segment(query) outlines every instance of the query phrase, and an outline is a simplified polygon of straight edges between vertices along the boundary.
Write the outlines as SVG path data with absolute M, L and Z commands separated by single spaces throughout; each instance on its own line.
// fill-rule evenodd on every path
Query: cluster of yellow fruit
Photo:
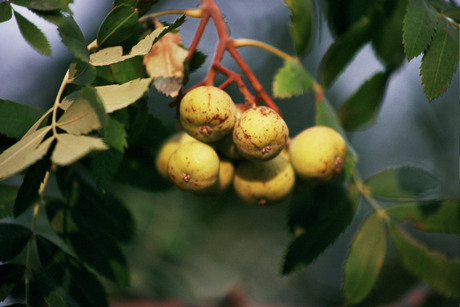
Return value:
M 306 129 L 290 140 L 288 127 L 282 117 L 269 107 L 259 106 L 242 111 L 239 105 L 235 105 L 231 98 L 225 91 L 213 86 L 200 86 L 191 90 L 182 98 L 179 109 L 180 122 L 184 130 L 176 133 L 166 140 L 159 150 L 156 160 L 156 167 L 161 176 L 170 181 L 183 190 L 202 195 L 213 195 L 226 189 L 233 183 L 234 190 L 240 198 L 249 203 L 261 205 L 275 204 L 287 198 L 293 190 L 297 178 L 312 183 L 325 182 L 337 176 L 342 169 L 346 148 L 345 142 L 341 135 L 334 130 L 324 126 L 317 126 Z

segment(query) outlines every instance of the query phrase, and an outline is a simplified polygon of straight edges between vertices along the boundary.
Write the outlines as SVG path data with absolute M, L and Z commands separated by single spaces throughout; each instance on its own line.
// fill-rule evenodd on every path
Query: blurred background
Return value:
M 266 306 L 343 306 L 343 299 L 341 295 L 342 264 L 352 237 L 363 219 L 370 211 L 365 204 L 342 236 L 307 268 L 288 276 L 280 276 L 280 265 L 290 238 L 285 222 L 287 203 L 268 208 L 253 207 L 243 203 L 230 191 L 213 198 L 199 198 L 172 188 L 156 193 L 119 186 L 115 190 L 132 212 L 137 222 L 137 239 L 125 247 L 132 274 L 132 287 L 119 288 L 107 283 L 115 306 L 128 306 L 126 301 L 141 298 L 198 304 L 215 304 L 233 296 L 255 305 Z M 392 76 L 379 114 L 374 124 L 364 130 L 350 133 L 349 137 L 359 155 L 358 168 L 364 178 L 386 167 L 405 164 L 422 167 L 435 174 L 440 180 L 442 198 L 459 198 L 459 73 L 457 69 L 450 87 L 441 98 L 429 102 L 422 91 L 419 74 L 420 56 L 405 64 Z M 51 43 L 53 54 L 50 58 L 36 53 L 22 38 L 14 19 L 0 25 L 0 98 L 40 107 L 46 109 L 51 106 L 70 60 L 66 47 L 61 42 L 55 27 L 19 7 L 15 7 L 44 31 Z M 294 54 L 288 26 L 289 13 L 281 0 L 218 0 L 233 38 L 253 38 L 269 43 L 289 53 Z M 365 46 L 326 94 L 333 105 L 337 106 L 353 93 L 361 83 L 383 67 L 376 59 L 370 46 Z M 362 306 L 374 306 L 395 301 L 420 283 L 401 269 L 391 246 L 382 274 L 371 296 Z M 312 93 L 285 100 L 275 100 L 282 111 L 292 136 L 314 123 L 314 101 Z M 71 9 L 89 44 L 96 36 L 98 27 L 111 8 L 112 1 L 74 0 Z M 271 93 L 272 79 L 283 61 L 262 50 L 245 47 L 240 52 L 267 91 Z M 321 58 L 333 40 L 320 13 L 311 52 L 301 60 L 314 77 Z M 174 110 L 168 107 L 169 99 L 151 89 L 149 105 L 151 113 L 171 129 L 176 129 Z M 452 258 L 459 258 L 458 236 L 416 234 L 431 247 L 442 251 Z M 197 49 L 211 55 L 216 44 L 216 35 L 211 23 Z M 160 0 L 154 10 L 195 7 L 199 1 Z M 198 24 L 198 20 L 188 19 L 180 29 L 184 45 L 188 47 Z M 193 74 L 189 86 L 201 80 L 208 68 L 209 60 Z M 457 306 L 457 302 L 441 300 L 434 295 L 426 306 Z M 240 71 L 228 56 L 222 63 L 234 71 Z M 230 94 L 237 98 L 236 88 L 230 87 Z M 173 21 L 175 16 L 161 20 Z

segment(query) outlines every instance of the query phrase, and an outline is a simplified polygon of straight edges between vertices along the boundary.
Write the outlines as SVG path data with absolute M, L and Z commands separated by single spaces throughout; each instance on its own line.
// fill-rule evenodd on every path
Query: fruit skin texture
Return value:
M 172 182 L 182 190 L 192 192 L 198 194 L 206 194 L 213 189 L 215 184 L 218 182 L 220 163 L 219 157 L 212 147 L 202 142 L 191 142 L 182 145 L 171 155 L 168 164 L 168 173 Z
M 210 86 L 199 86 L 189 91 L 182 99 L 180 104 L 179 113 L 180 122 L 183 128 L 193 137 L 205 143 L 209 143 L 218 141 L 232 130 L 236 120 L 236 107 L 230 96 L 224 91 L 216 87 Z
M 225 157 L 231 160 L 238 160 L 242 158 L 242 157 L 233 141 L 233 129 L 232 132 L 224 136 L 217 144 L 217 150 Z M 245 109 L 244 110 L 244 105 L 240 104 L 235 104 L 237 112 L 236 115 L 236 121 L 238 121 Z
M 261 161 L 261 162 L 246 160 L 241 161 L 237 167 L 233 183 L 235 191 L 240 198 L 249 204 L 262 205 L 272 205 L 280 202 L 286 199 L 291 193 L 294 187 L 296 179 L 294 169 L 288 160 L 283 155 L 280 155 L 268 161 Z
M 257 161 L 267 161 L 277 156 L 285 146 L 289 135 L 288 127 L 282 117 L 271 108 L 263 106 L 248 109 L 240 117 L 235 125 L 233 132 L 233 140 L 242 156 L 247 159 Z
M 164 179 L 169 180 L 169 177 L 167 167 L 169 159 L 172 153 L 182 145 L 189 142 L 199 142 L 184 131 L 181 131 L 173 134 L 164 141 L 159 150 L 156 156 L 155 163 L 156 168 L 159 173 Z
M 346 151 L 346 144 L 342 136 L 333 129 L 325 126 L 315 126 L 306 129 L 293 138 L 289 146 L 290 160 L 294 168 L 297 175 L 301 178 L 312 182 L 312 183 L 329 181 L 335 177 L 341 172 Z

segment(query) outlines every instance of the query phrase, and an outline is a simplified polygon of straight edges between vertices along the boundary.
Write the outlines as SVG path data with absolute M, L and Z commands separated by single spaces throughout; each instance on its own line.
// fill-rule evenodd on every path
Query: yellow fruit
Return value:
M 167 168 L 168 161 L 172 153 L 177 149 L 183 144 L 190 142 L 195 142 L 199 141 L 192 137 L 187 133 L 183 131 L 174 134 L 164 141 L 159 150 L 156 156 L 155 162 L 156 168 L 161 176 L 165 179 L 169 179 Z
M 285 146 L 289 133 L 287 125 L 280 115 L 270 108 L 264 106 L 260 106 L 245 111 L 238 120 L 233 131 L 233 140 L 241 155 L 247 159 L 257 161 L 264 161 L 269 160 L 277 156 Z
M 221 192 L 225 190 L 230 186 L 233 181 L 235 171 L 235 167 L 231 161 L 221 157 L 220 162 L 219 174 L 218 185 L 218 191 Z
M 212 190 L 214 185 L 217 183 L 219 175 L 220 161 L 218 155 L 212 147 L 202 142 L 191 142 L 182 145 L 171 155 L 168 164 L 168 174 L 173 183 L 181 189 L 187 191 L 199 194 L 205 194 Z
M 295 183 L 295 172 L 288 160 L 283 157 L 283 155 L 280 155 L 268 161 L 255 161 L 243 160 L 237 167 L 233 183 L 237 195 L 247 203 L 261 205 L 270 205 L 278 203 L 282 201 L 288 197 L 292 191 Z
M 180 122 L 182 126 L 190 135 L 203 142 L 208 143 L 218 141 L 232 130 L 236 120 L 236 108 L 230 96 L 224 91 L 216 87 L 210 86 L 199 86 L 188 92 L 181 100 L 179 111 Z
M 300 178 L 308 180 L 312 182 L 324 182 L 330 180 L 338 175 L 342 171 L 346 149 L 346 144 L 342 136 L 333 129 L 325 126 L 314 126 L 303 131 L 293 138 L 289 146 L 290 160 L 294 168 L 296 173 Z
M 226 135 L 218 142 L 217 146 L 217 150 L 225 157 L 232 160 L 237 160 L 242 158 L 242 157 L 233 141 L 233 133 L 230 133 Z M 236 114 L 236 120 L 237 122 L 243 112 L 243 105 L 241 104 L 236 104 L 237 113 Z

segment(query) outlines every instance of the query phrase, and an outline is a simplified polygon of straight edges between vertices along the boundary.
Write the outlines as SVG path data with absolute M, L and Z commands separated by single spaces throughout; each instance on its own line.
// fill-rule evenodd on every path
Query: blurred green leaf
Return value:
M 115 82 L 114 83 L 122 84 L 135 79 L 142 78 L 147 78 L 148 76 L 145 70 L 145 66 L 143 64 L 143 57 L 137 55 L 136 57 L 128 59 L 124 61 L 112 64 L 110 67 L 111 73 Z
M 93 151 L 102 150 L 107 150 L 108 146 L 104 143 L 102 139 L 98 137 L 87 136 L 83 135 L 76 135 L 64 133 L 61 133 L 56 136 L 57 142 L 56 146 L 52 154 L 51 159 L 56 165 L 63 166 L 71 164 L 82 158 L 88 154 Z
M 41 11 L 46 11 L 63 10 L 67 11 L 68 9 L 68 5 L 74 1 L 72 0 L 12 0 L 11 2 L 14 4 L 24 6 L 30 9 Z
M 49 43 L 47 39 L 41 30 L 34 24 L 24 17 L 19 13 L 17 11 L 13 10 L 15 18 L 17 22 L 20 31 L 25 40 L 29 43 L 30 46 L 40 53 L 46 55 L 51 55 L 51 48 Z
M 25 266 L 18 264 L 11 263 L 8 263 L 0 265 L 0 302 L 4 301 L 11 292 L 22 279 L 26 270 Z
M 70 133 L 78 135 L 87 133 L 91 131 L 99 129 L 105 125 L 107 121 L 107 115 L 103 105 L 97 94 L 96 90 L 92 87 L 88 86 L 83 88 L 77 97 L 65 111 L 63 115 L 57 120 L 58 127 Z
M 315 103 L 315 125 L 327 126 L 332 128 L 341 134 L 346 141 L 347 149 L 344 161 L 344 165 L 341 177 L 347 178 L 351 176 L 352 171 L 358 159 L 357 153 L 356 152 L 348 140 L 335 111 L 327 99 L 324 96 L 323 99 Z
M 450 8 L 443 11 L 443 14 L 447 17 L 452 19 L 456 22 L 459 23 L 460 21 L 460 7 L 456 6 L 451 8 Z
M 46 211 L 50 224 L 53 229 L 76 254 L 80 259 L 91 267 L 97 272 L 114 282 L 120 285 L 129 285 L 130 281 L 129 271 L 126 260 L 120 248 L 116 243 L 113 238 L 100 229 L 97 219 L 86 216 L 88 213 L 93 217 L 111 218 L 114 213 L 113 220 L 109 222 L 113 224 L 114 219 L 118 224 L 127 218 L 117 215 L 120 211 L 115 211 L 119 206 L 115 203 L 113 209 L 108 208 L 107 203 L 102 205 L 98 201 L 100 198 L 97 192 L 91 193 L 87 186 L 82 187 L 78 187 L 76 193 L 79 197 L 76 204 L 72 207 L 60 201 L 48 201 L 46 207 Z M 84 195 L 83 192 L 89 192 L 91 195 Z
M 51 168 L 51 161 L 47 157 L 29 167 L 25 175 L 22 183 L 20 187 L 15 201 L 14 208 L 14 215 L 16 218 L 24 212 L 33 204 L 39 200 L 39 190 L 41 185 L 45 179 L 47 173 Z
M 10 260 L 20 253 L 26 245 L 31 238 L 33 234 L 29 229 L 25 227 L 18 224 L 12 223 L 0 223 L 0 247 L 1 245 L 0 254 L 0 262 L 5 262 Z
M 411 166 L 402 166 L 383 170 L 369 177 L 365 182 L 372 194 L 376 197 L 384 199 L 401 200 L 412 200 L 425 197 L 439 187 L 437 179 L 430 173 L 422 168 Z
M 338 37 L 344 34 L 355 22 L 359 20 L 370 12 L 373 8 L 381 2 L 370 1 L 366 0 L 325 0 L 326 7 L 325 14 L 325 18 L 330 29 L 334 37 Z
M 95 276 L 90 272 L 75 258 L 65 252 L 52 242 L 38 234 L 36 241 L 38 255 L 42 266 L 47 274 L 54 280 L 56 284 L 61 285 L 64 289 L 80 306 L 97 307 L 109 306 L 106 296 L 105 289 Z
M 342 36 L 338 37 L 328 49 L 321 60 L 318 74 L 320 82 L 326 87 L 330 87 L 341 73 L 349 64 L 360 49 L 370 40 L 373 29 L 371 20 L 367 17 L 363 17 L 352 25 Z
M 34 284 L 40 292 L 44 300 L 49 306 L 58 307 L 81 307 L 74 299 L 70 297 L 69 293 L 60 285 L 56 283 L 51 276 L 44 272 L 33 270 L 32 269 L 32 273 Z
M 346 190 L 339 183 L 328 183 L 294 196 L 291 202 L 288 214 L 288 225 L 290 230 L 295 234 L 287 249 L 283 262 L 282 271 L 283 274 L 288 274 L 300 268 L 309 264 L 330 245 L 335 241 L 351 222 L 356 210 L 356 204 L 349 201 Z
M 376 73 L 372 78 L 365 81 L 356 92 L 343 103 L 338 110 L 338 116 L 343 126 L 346 130 L 350 130 L 362 128 L 364 125 L 368 124 L 375 118 L 383 100 L 386 89 L 386 87 L 390 74 L 385 72 Z
M 58 26 L 58 30 L 63 43 L 67 46 L 68 49 L 75 59 L 85 63 L 89 63 L 89 53 L 87 48 L 87 44 L 83 34 L 79 26 L 72 17 L 64 17 L 60 22 Z
M 279 69 L 274 78 L 273 85 L 273 93 L 274 97 L 279 98 L 288 98 L 294 95 L 298 95 L 306 93 L 310 90 L 313 85 L 314 81 L 313 77 L 307 72 L 300 62 L 296 61 L 285 61 L 283 67 Z
M 408 221 L 412 222 L 416 228 L 423 231 L 443 233 L 456 234 L 460 233 L 460 227 L 458 218 L 460 211 L 460 202 L 457 200 L 442 200 L 438 201 L 427 201 L 418 203 L 398 204 L 387 208 L 386 211 L 390 217 L 401 222 Z
M 408 60 L 410 60 L 423 52 L 427 48 L 431 41 L 436 28 L 435 10 L 431 6 L 431 5 L 424 0 L 408 0 L 407 8 L 403 23 L 403 42 L 406 55 Z
M 97 36 L 97 42 L 99 47 L 104 46 L 102 45 L 109 46 L 119 43 L 128 38 L 136 32 L 138 25 L 138 13 L 135 8 L 125 4 L 122 4 L 112 9 L 103 21 L 99 29 Z
M 78 85 L 87 85 L 93 83 L 94 80 L 96 76 L 96 69 L 91 64 L 79 61 L 74 59 L 70 65 L 69 68 L 69 79 L 72 80 L 72 83 Z
M 438 26 L 432 41 L 428 49 L 423 56 L 420 71 L 423 88 L 428 99 L 431 100 L 441 95 L 448 87 L 454 74 L 458 67 L 459 57 L 459 29 L 454 27 L 446 20 L 438 16 Z
M 0 3 L 0 23 L 5 22 L 11 19 L 12 17 L 12 8 L 10 2 L 4 2 Z
M 437 291 L 448 297 L 460 298 L 460 287 L 458 286 L 460 282 L 460 263 L 457 261 L 449 260 L 442 254 L 436 251 L 431 251 L 428 247 L 417 241 L 411 236 L 400 228 L 392 225 L 389 229 L 392 241 L 405 268 L 413 274 L 427 283 Z
M 16 197 L 19 189 L 17 187 L 13 186 L 0 185 L 0 219 L 13 216 L 13 210 Z
M 26 105 L 7 100 L 0 99 L 0 132 L 8 137 L 17 139 L 21 138 L 34 123 L 43 115 L 42 111 L 36 108 Z
M 377 214 L 375 213 L 368 216 L 355 236 L 349 249 L 347 257 L 344 264 L 344 272 L 343 291 L 348 304 L 355 304 L 363 300 L 370 292 L 374 286 L 384 262 L 386 251 L 386 238 L 385 221 Z
M 315 23 L 316 24 L 315 5 L 313 0 L 284 0 L 285 5 L 287 6 L 290 11 L 290 24 L 289 24 L 291 36 L 293 38 L 294 44 L 295 49 L 297 56 L 301 57 L 311 43 L 313 39 Z

